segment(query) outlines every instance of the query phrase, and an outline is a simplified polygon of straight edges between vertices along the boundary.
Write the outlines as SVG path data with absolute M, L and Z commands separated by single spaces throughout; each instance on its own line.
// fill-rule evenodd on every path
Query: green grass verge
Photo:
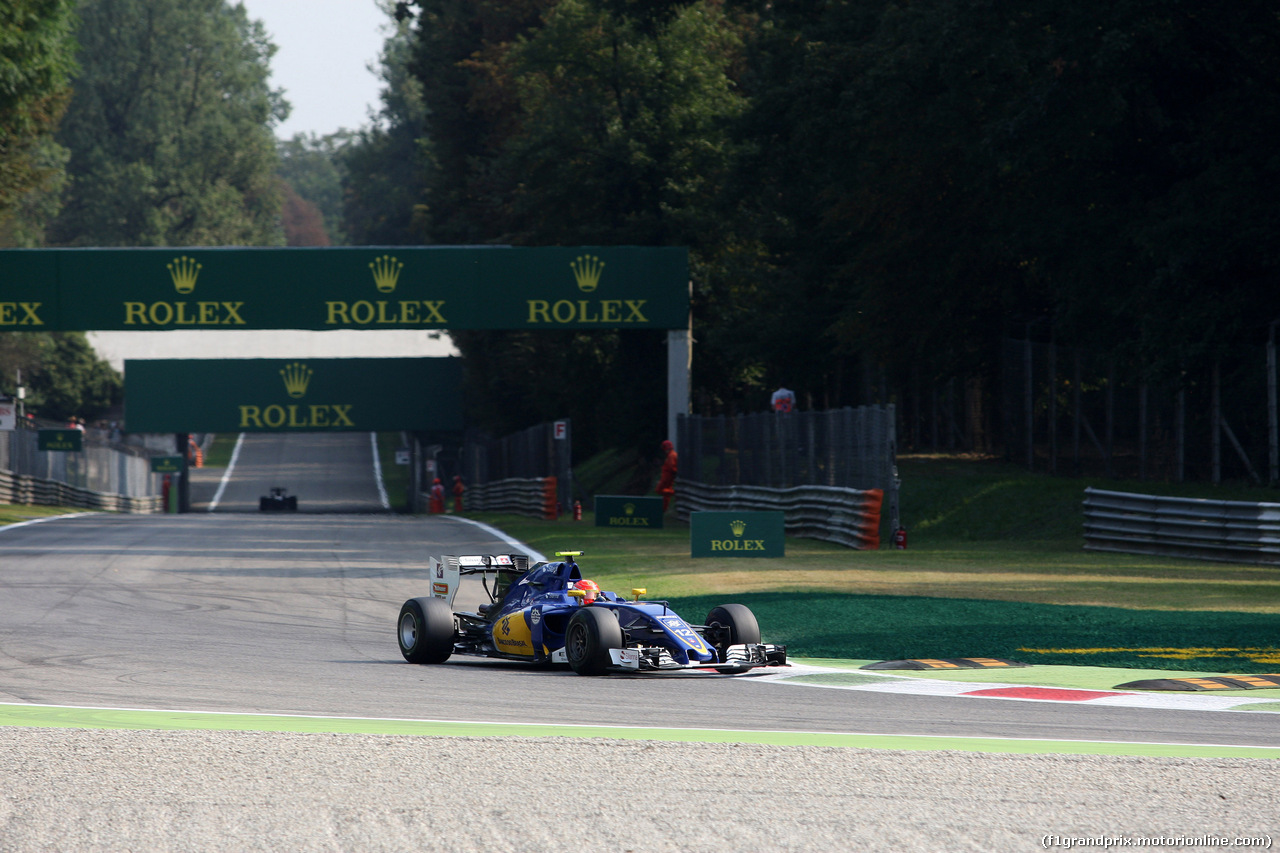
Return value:
M 1280 492 L 1274 489 L 1235 482 L 1216 486 L 1203 482 L 1179 484 L 1147 481 L 1051 476 L 997 460 L 963 456 L 918 454 L 899 457 L 901 515 L 913 543 L 999 541 L 1011 544 L 1028 541 L 1055 543 L 1058 547 L 1078 548 L 1082 541 L 1084 489 L 1091 488 L 1165 496 L 1256 502 L 1280 502 Z
M 91 512 L 91 510 L 69 507 L 33 505 L 26 505 L 0 504 L 0 526 L 22 522 L 40 518 L 50 517 L 75 513 Z
M 1202 672 L 1267 673 L 1280 671 L 1280 615 L 1205 611 L 1182 612 L 910 597 L 792 593 L 718 594 L 672 598 L 672 606 L 689 618 L 700 619 L 713 607 L 730 599 L 752 608 L 768 641 L 787 644 L 789 652 L 804 656 L 879 660 L 979 657 L 1005 658 L 1027 663 L 1146 669 L 1183 669 Z
M 397 465 L 395 458 L 396 451 L 402 447 L 401 434 L 397 432 L 383 432 L 377 434 L 377 443 L 383 483 L 387 493 L 391 509 L 397 512 L 407 512 L 409 504 L 409 496 L 408 492 L 410 477 L 409 466 Z
M 1280 758 L 1280 749 L 1272 747 L 1222 746 L 1195 744 L 1068 741 L 939 736 L 887 735 L 844 733 L 698 729 L 532 724 L 240 714 L 176 711 L 151 711 L 6 704 L 0 704 L 0 726 L 186 731 L 197 730 L 309 733 L 347 733 L 431 737 L 570 737 L 699 743 L 754 744 L 912 750 L 952 749 L 973 752 L 1028 754 L 1071 754 L 1198 757 Z
M 590 512 L 581 523 L 495 515 L 481 518 L 549 556 L 556 550 L 584 550 L 583 569 L 606 588 L 622 593 L 644 586 L 650 598 L 666 598 L 690 618 L 699 619 L 714 605 L 733 600 L 755 610 L 768 640 L 786 643 L 793 655 L 876 660 L 922 657 L 1005 657 L 1030 663 L 1236 673 L 1280 672 L 1280 572 L 1277 568 L 1083 551 L 1081 507 L 1084 487 L 1236 500 L 1267 501 L 1275 493 L 1261 488 L 1086 481 L 1031 474 L 998 462 L 952 458 L 910 458 L 902 461 L 902 515 L 910 531 L 909 550 L 855 551 L 824 542 L 788 537 L 785 559 L 691 559 L 687 527 L 669 518 L 661 532 L 596 528 Z
M 204 459 L 204 467 L 215 468 L 224 468 L 228 466 L 239 435 L 236 433 L 216 434 Z

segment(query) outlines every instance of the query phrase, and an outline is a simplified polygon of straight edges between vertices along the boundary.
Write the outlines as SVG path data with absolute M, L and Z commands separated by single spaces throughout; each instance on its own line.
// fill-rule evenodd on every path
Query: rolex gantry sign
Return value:
M 688 250 L 671 247 L 545 247 L 189 248 L 0 250 L 0 331 L 231 329 L 413 329 L 688 328 Z
M 125 360 L 126 421 L 132 432 L 303 432 L 420 430 L 455 431 L 462 428 L 460 408 L 461 364 L 458 358 Z

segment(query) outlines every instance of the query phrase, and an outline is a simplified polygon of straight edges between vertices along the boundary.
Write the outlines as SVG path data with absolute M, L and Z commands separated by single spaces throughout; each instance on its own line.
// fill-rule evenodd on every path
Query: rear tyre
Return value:
M 401 653 L 408 662 L 418 664 L 433 664 L 445 662 L 453 652 L 454 618 L 451 608 L 442 598 L 417 598 L 406 601 L 400 611 L 397 635 Z
M 584 606 L 577 610 L 568 622 L 565 638 L 566 657 L 572 670 L 581 675 L 599 675 L 605 673 L 612 664 L 611 649 L 621 649 L 623 645 L 622 631 L 617 619 L 609 609 L 592 606 Z
M 756 618 L 750 609 L 740 604 L 725 604 L 712 609 L 706 619 L 707 630 L 706 637 L 711 643 L 721 661 L 725 661 L 728 646 L 740 644 L 757 644 L 761 642 L 761 636 Z M 746 671 L 750 667 L 724 667 L 717 670 L 724 673 L 736 673 Z

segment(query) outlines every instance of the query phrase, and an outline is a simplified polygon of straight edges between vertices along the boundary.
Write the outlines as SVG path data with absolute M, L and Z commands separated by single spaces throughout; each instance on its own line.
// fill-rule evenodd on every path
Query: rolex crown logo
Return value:
M 730 523 L 730 527 L 735 537 L 741 537 L 746 529 L 746 522 L 739 520 L 735 520 Z
M 393 292 L 396 288 L 399 275 L 404 266 L 403 262 L 399 262 L 395 257 L 384 255 L 368 265 L 372 271 L 375 284 L 379 291 L 385 293 Z
M 185 256 L 180 256 L 167 265 L 173 283 L 178 293 L 187 294 L 194 290 L 199 272 L 202 266 L 193 259 Z
M 596 290 L 605 264 L 596 256 L 587 255 L 578 257 L 570 264 L 578 287 L 584 292 L 592 292 Z
M 634 514 L 636 507 L 634 503 L 628 502 L 623 505 L 624 513 L 629 516 Z
M 295 362 L 280 370 L 287 392 L 291 398 L 300 398 L 304 396 L 313 373 L 306 365 Z

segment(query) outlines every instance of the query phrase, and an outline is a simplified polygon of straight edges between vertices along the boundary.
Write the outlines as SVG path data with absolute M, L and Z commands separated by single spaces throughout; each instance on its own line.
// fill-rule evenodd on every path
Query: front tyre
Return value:
M 445 662 L 452 655 L 454 635 L 454 617 L 451 609 L 444 599 L 425 597 L 406 600 L 400 611 L 397 634 L 401 653 L 408 662 L 418 664 L 433 664 Z
M 576 611 L 569 621 L 566 631 L 565 646 L 566 656 L 573 671 L 581 675 L 603 675 L 613 663 L 610 650 L 623 648 L 622 631 L 617 619 L 610 610 L 593 606 L 583 606 Z
M 757 620 L 750 608 L 740 604 L 725 604 L 712 609 L 706 619 L 706 638 L 716 651 L 718 660 L 725 661 L 728 647 L 732 645 L 745 644 L 757 644 L 762 641 Z M 727 667 L 717 670 L 726 673 L 742 672 L 748 669 L 741 667 Z

